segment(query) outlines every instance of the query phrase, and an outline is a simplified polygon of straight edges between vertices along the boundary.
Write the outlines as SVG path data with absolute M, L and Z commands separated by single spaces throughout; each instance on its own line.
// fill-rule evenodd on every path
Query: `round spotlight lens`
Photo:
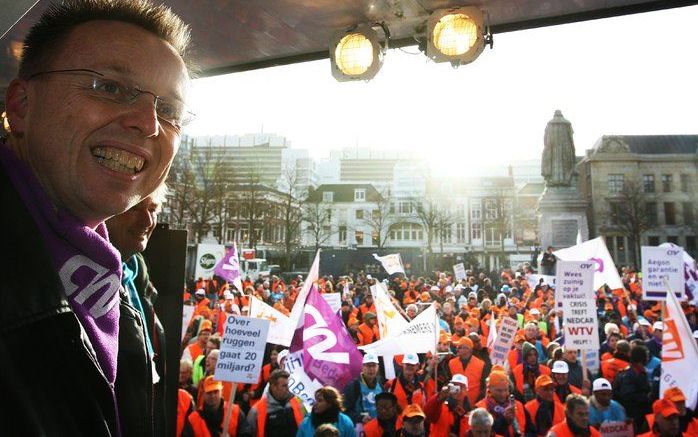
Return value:
M 465 54 L 474 46 L 478 36 L 476 21 L 463 13 L 444 15 L 434 27 L 433 36 L 433 44 L 443 54 L 449 56 L 456 56 Z
M 362 34 L 358 33 L 352 33 L 343 37 L 337 45 L 335 49 L 335 58 L 337 66 L 344 74 L 352 76 L 363 74 L 370 68 L 373 63 L 374 57 L 373 53 L 374 49 L 370 40 Z

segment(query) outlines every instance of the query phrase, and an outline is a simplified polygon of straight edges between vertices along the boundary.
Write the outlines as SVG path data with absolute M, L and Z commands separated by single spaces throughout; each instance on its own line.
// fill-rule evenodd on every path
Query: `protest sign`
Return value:
M 466 273 L 465 268 L 463 263 L 459 263 L 453 266 L 453 267 L 456 280 L 459 281 L 466 278 Z
M 408 324 L 408 323 L 393 304 L 385 287 L 382 283 L 378 283 L 370 287 L 371 294 L 374 300 L 380 335 L 380 338 L 386 338 L 393 337 L 400 334 Z
M 501 324 L 496 339 L 490 352 L 490 358 L 493 365 L 497 365 L 504 366 L 507 362 L 508 355 L 514 340 L 518 327 L 518 322 L 510 317 L 503 317 L 501 320 Z
M 263 319 L 257 319 L 234 315 L 229 315 L 226 322 L 218 360 L 214 376 L 216 380 L 234 382 L 256 384 L 261 370 L 270 321 Z
M 290 346 L 290 340 L 287 335 L 287 331 L 292 329 L 290 318 L 253 295 L 249 298 L 249 316 L 258 319 L 265 319 L 270 321 L 270 327 L 267 342 L 284 346 Z
M 600 361 L 599 350 L 590 349 L 581 351 L 582 355 L 582 360 L 585 364 L 587 369 L 593 374 L 598 374 L 600 366 Z
M 321 295 L 329 305 L 334 313 L 337 313 L 341 308 L 341 294 L 337 292 L 338 293 L 325 293 Z
M 214 273 L 214 269 L 217 264 L 225 255 L 225 246 L 220 244 L 214 244 L 202 243 L 197 245 L 195 272 L 195 278 L 211 279 Z
M 605 422 L 600 426 L 599 431 L 602 437 L 634 437 L 633 423 L 617 422 Z
M 288 387 L 290 392 L 301 400 L 308 411 L 310 411 L 315 401 L 314 395 L 317 390 L 323 386 L 320 382 L 308 376 L 305 372 L 303 366 L 302 351 L 289 354 L 286 359 L 284 368 L 290 375 L 288 382 Z
M 405 274 L 405 272 L 401 260 L 400 253 L 391 254 L 381 257 L 376 254 L 373 254 L 373 257 L 381 263 L 388 274 L 401 273 Z
M 563 330 L 565 338 L 565 346 L 576 349 L 586 350 L 599 348 L 598 329 L 595 295 L 593 286 L 594 276 L 594 263 L 590 261 L 566 261 L 558 260 L 557 265 L 557 279 L 556 298 L 561 298 L 563 313 Z
M 185 334 L 188 327 L 191 322 L 193 314 L 195 310 L 195 307 L 190 305 L 184 305 L 183 308 L 182 322 L 182 326 L 181 339 L 184 339 Z
M 643 299 L 654 300 L 666 300 L 667 288 L 665 279 L 676 295 L 677 299 L 684 300 L 684 288 L 685 284 L 683 254 L 683 249 L 679 247 L 662 247 L 642 246 L 641 250 L 643 281 Z

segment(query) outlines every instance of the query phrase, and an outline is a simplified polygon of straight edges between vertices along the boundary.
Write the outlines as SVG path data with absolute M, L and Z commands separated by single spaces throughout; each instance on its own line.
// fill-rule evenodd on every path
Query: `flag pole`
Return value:
M 231 418 L 232 408 L 234 404 L 234 400 L 236 393 L 237 387 L 237 383 L 233 382 L 233 387 L 227 403 L 224 419 L 222 437 L 229 437 L 228 429 L 230 422 Z

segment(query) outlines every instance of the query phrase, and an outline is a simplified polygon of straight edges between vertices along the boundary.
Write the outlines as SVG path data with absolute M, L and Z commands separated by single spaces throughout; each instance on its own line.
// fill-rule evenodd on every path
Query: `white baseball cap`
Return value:
M 639 320 L 639 324 L 640 326 L 644 326 L 651 327 L 652 326 L 649 321 L 643 318 L 642 318 L 640 319 Z
M 281 364 L 282 359 L 289 355 L 289 351 L 288 349 L 284 349 L 280 351 L 277 356 L 277 364 Z
M 536 308 L 534 308 L 529 311 L 530 316 L 531 315 L 539 315 L 541 314 L 539 310 Z
M 466 389 L 468 386 L 468 380 L 466 376 L 462 374 L 454 374 L 450 382 L 452 383 L 456 383 L 465 385 Z
M 569 373 L 569 368 L 568 364 L 564 361 L 560 360 L 556 361 L 555 361 L 552 369 L 552 373 L 556 373 L 565 374 Z
M 653 324 L 653 330 L 664 330 L 664 325 L 662 321 L 658 321 Z
M 416 353 L 409 353 L 404 355 L 403 360 L 402 359 L 403 364 L 412 364 L 416 365 L 419 364 L 419 359 Z
M 697 330 L 693 332 L 693 337 L 696 339 L 698 339 L 698 330 Z
M 378 358 L 375 354 L 371 353 L 368 353 L 363 356 L 363 359 L 362 364 L 367 364 L 371 363 L 378 364 L 379 362 Z
M 204 296 L 205 294 L 205 290 L 203 289 L 198 289 L 195 293 L 195 295 Z
M 232 300 L 234 297 L 233 293 L 226 289 L 224 292 L 224 299 L 227 300 Z
M 608 390 L 612 390 L 612 386 L 611 384 L 607 379 L 603 378 L 599 378 L 593 381 L 592 390 L 595 391 Z
M 609 322 L 605 324 L 604 329 L 605 334 L 608 336 L 612 333 L 620 333 L 620 330 L 617 324 Z

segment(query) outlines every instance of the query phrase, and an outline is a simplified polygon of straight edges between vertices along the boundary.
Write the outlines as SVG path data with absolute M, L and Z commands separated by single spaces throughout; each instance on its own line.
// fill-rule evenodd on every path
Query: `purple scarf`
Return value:
M 114 394 L 118 346 L 119 318 L 119 292 L 121 273 L 120 253 L 109 243 L 106 225 L 102 222 L 94 230 L 84 225 L 76 218 L 66 211 L 56 209 L 27 164 L 19 159 L 8 147 L 0 142 L 0 161 L 4 166 L 9 178 L 35 222 L 47 247 L 63 285 L 63 291 L 90 340 L 100 366 Z

